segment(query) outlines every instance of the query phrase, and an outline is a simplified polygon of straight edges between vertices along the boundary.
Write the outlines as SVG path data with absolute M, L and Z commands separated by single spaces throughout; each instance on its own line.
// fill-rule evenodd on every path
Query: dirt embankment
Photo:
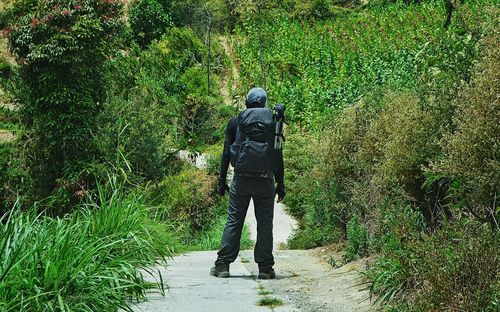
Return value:
M 229 37 L 225 36 L 221 36 L 219 40 L 221 44 L 224 49 L 225 53 L 231 61 L 231 72 L 228 71 L 221 80 L 220 87 L 220 91 L 226 105 L 233 105 L 238 104 L 238 100 L 233 97 L 234 93 L 237 89 L 237 84 L 240 78 L 240 76 L 237 59 L 232 48 L 232 45 Z

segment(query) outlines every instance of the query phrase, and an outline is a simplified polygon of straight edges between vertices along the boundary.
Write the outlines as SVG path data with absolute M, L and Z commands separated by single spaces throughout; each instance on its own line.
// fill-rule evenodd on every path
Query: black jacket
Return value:
M 220 174 L 220 178 L 222 181 L 226 181 L 228 168 L 230 163 L 230 147 L 234 142 L 236 138 L 236 134 L 238 126 L 238 121 L 237 117 L 230 119 L 226 128 L 225 137 L 224 148 L 221 161 Z M 280 184 L 284 184 L 284 166 L 282 150 L 276 150 L 273 161 L 274 165 L 274 175 L 276 183 Z

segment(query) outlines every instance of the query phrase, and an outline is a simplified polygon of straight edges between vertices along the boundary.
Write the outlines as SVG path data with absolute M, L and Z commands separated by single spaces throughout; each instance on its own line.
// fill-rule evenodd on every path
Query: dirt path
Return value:
M 284 301 L 284 306 L 288 306 L 290 311 L 311 312 L 335 311 L 336 312 L 369 311 L 373 310 L 369 300 L 369 294 L 359 272 L 363 270 L 364 263 L 360 262 L 354 262 L 334 270 L 323 258 L 319 250 L 277 250 L 275 254 L 275 268 L 278 275 L 276 280 L 258 281 L 260 287 L 269 291 L 276 297 Z M 252 261 L 252 251 L 243 251 L 240 255 L 248 270 L 254 275 L 258 270 L 257 266 Z
M 208 312 L 235 311 L 250 312 L 254 311 L 299 312 L 313 312 L 334 311 L 338 312 L 361 311 L 371 311 L 368 292 L 359 272 L 364 269 L 364 263 L 360 261 L 351 263 L 336 269 L 327 264 L 321 250 L 283 250 L 288 237 L 296 226 L 296 222 L 286 214 L 284 204 L 275 204 L 274 239 L 277 279 L 266 281 L 254 279 L 258 272 L 257 266 L 253 261 L 253 250 L 242 251 L 236 262 L 230 266 L 231 279 L 220 279 L 209 276 L 208 272 L 216 257 L 216 251 L 194 252 L 172 258 L 167 267 L 158 266 L 154 271 L 160 272 L 168 290 L 164 296 L 153 292 L 148 297 L 149 301 L 136 305 L 136 311 L 152 312 L 161 311 L 204 311 Z M 245 222 L 249 225 L 252 239 L 256 238 L 256 223 L 251 203 Z M 284 304 L 274 308 L 257 306 L 264 297 L 280 300 Z M 203 155 L 190 160 L 194 163 L 203 168 Z M 148 280 L 155 281 L 160 279 L 149 276 Z M 190 159 L 182 152 L 180 157 Z M 337 253 L 336 258 L 341 258 Z
M 233 94 L 237 88 L 237 84 L 239 80 L 240 76 L 237 59 L 233 52 L 232 45 L 229 41 L 230 39 L 226 36 L 220 36 L 220 42 L 226 54 L 229 58 L 231 62 L 232 66 L 231 75 L 226 74 L 221 81 L 220 90 L 222 96 L 224 100 L 224 104 L 229 105 L 234 105 L 236 99 L 233 98 Z
M 220 279 L 209 276 L 208 271 L 216 257 L 216 251 L 194 252 L 175 257 L 167 267 L 159 266 L 154 271 L 160 272 L 168 290 L 164 296 L 154 292 L 148 295 L 148 302 L 137 304 L 135 311 L 153 312 L 166 311 L 204 311 L 208 312 L 233 311 L 242 311 L 311 312 L 334 311 L 338 312 L 361 311 L 371 311 L 368 293 L 359 273 L 363 268 L 363 262 L 354 262 L 334 270 L 323 259 L 319 250 L 275 250 L 277 280 L 264 281 L 254 279 L 259 270 L 253 261 L 253 251 L 247 250 L 242 252 L 236 262 L 231 265 L 231 279 Z M 284 213 L 282 205 L 277 205 L 275 213 L 275 233 L 280 233 L 277 238 L 291 228 L 291 223 L 280 221 L 290 219 Z M 280 300 L 284 304 L 274 309 L 258 306 L 259 301 L 266 297 Z M 250 212 L 246 220 L 252 230 L 253 216 Z M 160 279 L 148 276 L 148 280 L 153 282 Z M 278 239 L 275 245 L 281 245 L 285 242 Z

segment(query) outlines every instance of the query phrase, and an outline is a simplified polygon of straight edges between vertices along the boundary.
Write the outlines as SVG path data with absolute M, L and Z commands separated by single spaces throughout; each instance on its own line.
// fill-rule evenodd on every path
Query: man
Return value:
M 249 91 L 246 100 L 246 109 L 236 118 L 230 118 L 226 130 L 224 149 L 222 157 L 218 191 L 221 196 L 229 189 L 230 201 L 227 220 L 222 239 L 221 248 L 214 266 L 209 273 L 217 277 L 229 277 L 229 265 L 236 260 L 240 247 L 240 240 L 246 214 L 251 198 L 254 203 L 257 222 L 257 239 L 254 252 L 254 258 L 259 267 L 258 279 L 271 279 L 276 277 L 273 267 L 274 259 L 272 252 L 273 246 L 273 223 L 274 201 L 277 194 L 279 203 L 285 198 L 284 177 L 284 168 L 282 150 L 274 148 L 274 125 L 272 111 L 266 108 L 267 94 L 262 88 L 254 88 Z M 230 189 L 226 186 L 226 179 L 230 161 L 236 169 Z

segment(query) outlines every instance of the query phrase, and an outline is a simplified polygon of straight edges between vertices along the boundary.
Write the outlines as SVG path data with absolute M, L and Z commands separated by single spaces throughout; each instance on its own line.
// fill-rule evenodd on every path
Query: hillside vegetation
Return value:
M 315 19 L 299 19 L 284 8 L 270 9 L 263 20 L 248 18 L 237 28 L 234 45 L 241 61 L 242 89 L 260 82 L 256 27 L 262 27 L 268 88 L 273 100 L 287 104 L 289 124 L 286 158 L 289 212 L 300 221 L 300 228 L 290 242 L 293 248 L 309 248 L 334 243 L 345 244 L 345 262 L 373 254 L 373 265 L 367 274 L 374 299 L 397 311 L 493 311 L 498 308 L 500 263 L 497 251 L 500 246 L 497 199 L 500 188 L 499 67 L 498 7 L 491 1 L 470 1 L 458 7 L 452 24 L 446 30 L 443 26 L 445 9 L 442 1 L 423 1 L 418 4 L 395 3 L 334 12 L 331 18 Z
M 163 291 L 161 279 L 153 285 L 144 281 L 140 271 L 183 250 L 218 249 L 228 201 L 216 195 L 216 179 L 225 126 L 229 117 L 237 114 L 238 108 L 224 103 L 239 103 L 249 88 L 266 83 L 271 106 L 284 102 L 287 116 L 285 159 L 288 212 L 300 222 L 288 247 L 302 249 L 337 244 L 343 251 L 343 263 L 366 257 L 370 265 L 364 277 L 378 308 L 387 311 L 497 311 L 500 307 L 500 210 L 496 202 L 500 191 L 499 8 L 496 0 L 345 1 L 307 0 L 260 1 L 142 0 L 124 2 L 116 0 L 13 0 L 0 3 L 0 27 L 3 36 L 0 51 L 0 285 L 0 311 L 103 311 L 130 310 L 130 298 L 144 300 L 147 288 Z M 207 169 L 197 169 L 177 158 L 178 150 L 210 153 Z

